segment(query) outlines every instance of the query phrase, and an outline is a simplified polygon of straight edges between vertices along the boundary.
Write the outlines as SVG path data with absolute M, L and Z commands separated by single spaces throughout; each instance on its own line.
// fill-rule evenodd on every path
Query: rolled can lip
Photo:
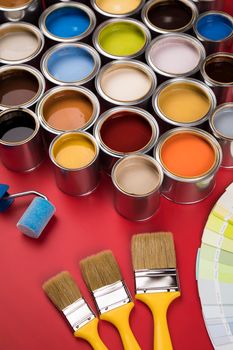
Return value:
M 145 53 L 145 57 L 148 65 L 157 73 L 166 77 L 180 77 L 189 76 L 194 74 L 198 71 L 199 71 L 201 63 L 202 63 L 206 56 L 205 48 L 199 40 L 188 34 L 182 33 L 168 33 L 159 36 L 152 40 L 150 44 L 148 46 Z M 161 70 L 153 64 L 153 63 L 150 56 L 151 50 L 155 44 L 159 42 L 159 41 L 166 40 L 166 38 L 181 38 L 189 40 L 193 45 L 197 47 L 200 54 L 200 59 L 198 65 L 193 69 L 186 73 L 175 74 L 166 72 Z
M 153 93 L 156 88 L 157 84 L 157 79 L 155 74 L 152 69 L 145 64 L 145 63 L 135 60 L 115 60 L 108 63 L 101 68 L 98 74 L 95 79 L 95 87 L 100 96 L 107 101 L 113 104 L 115 104 L 123 106 L 129 106 L 139 104 L 145 101 L 152 96 Z M 137 100 L 133 101 L 119 101 L 112 98 L 107 95 L 103 90 L 101 86 L 101 78 L 102 80 L 104 73 L 110 68 L 115 66 L 116 69 L 116 67 L 125 66 L 129 66 L 143 71 L 148 75 L 150 75 L 152 82 L 151 87 L 147 94 L 141 98 Z
M 215 80 L 211 78 L 207 74 L 205 70 L 205 66 L 207 62 L 216 57 L 226 57 L 232 59 L 233 62 L 233 55 L 232 53 L 222 52 L 216 52 L 218 53 L 214 53 L 206 57 L 206 58 L 202 63 L 201 68 L 200 70 L 205 83 L 209 85 L 207 86 L 214 87 L 218 86 L 225 87 L 233 87 L 233 82 L 227 83 L 220 82 Z
M 30 61 L 36 57 L 40 54 L 44 47 L 45 41 L 44 37 L 40 30 L 34 25 L 30 23 L 20 21 L 20 22 L 13 23 L 15 22 L 10 22 L 4 23 L 0 25 L 0 32 L 2 28 L 3 29 L 12 27 L 17 27 L 26 28 L 35 34 L 38 39 L 38 49 L 30 56 L 22 59 L 16 60 L 11 60 L 1 59 L 0 57 L 0 63 L 11 65 L 10 64 L 18 65 L 19 64 L 26 63 Z
M 95 138 L 89 133 L 85 131 L 71 131 L 73 132 L 68 131 L 70 132 L 65 132 L 55 137 L 50 144 L 49 149 L 49 155 L 50 159 L 56 167 L 60 168 L 61 170 L 65 170 L 71 172 L 75 172 L 83 170 L 87 168 L 93 164 L 96 160 L 98 158 L 99 152 L 99 148 L 98 143 L 97 143 Z M 91 141 L 95 148 L 95 156 L 91 162 L 84 166 L 79 168 L 67 168 L 62 166 L 58 163 L 56 161 L 54 158 L 52 153 L 54 145 L 57 141 L 58 140 L 63 137 L 69 136 L 70 135 L 79 135 L 83 136 L 87 138 Z
M 56 3 L 48 7 L 41 15 L 39 19 L 39 27 L 43 34 L 48 38 L 55 41 L 62 42 L 71 43 L 82 40 L 86 37 L 91 34 L 96 25 L 96 18 L 95 14 L 91 8 L 81 3 L 79 3 L 70 1 L 68 2 L 64 2 Z M 87 30 L 83 33 L 79 35 L 73 37 L 67 38 L 60 37 L 53 34 L 49 31 L 47 29 L 46 24 L 46 20 L 48 16 L 49 15 L 55 10 L 59 9 L 65 7 L 72 7 L 83 10 L 88 16 L 90 20 L 90 24 Z
M 226 38 L 218 40 L 215 40 L 209 39 L 205 37 L 201 34 L 200 33 L 197 28 L 197 23 L 198 25 L 199 20 L 209 15 L 216 14 L 216 15 L 220 15 L 223 17 L 227 18 L 232 24 L 233 26 L 233 20 L 232 16 L 227 13 L 220 11 L 214 10 L 216 11 L 211 10 L 213 11 L 208 11 L 201 14 L 197 17 L 195 22 L 193 25 L 193 29 L 199 41 L 210 42 L 216 43 L 225 41 L 231 38 L 233 38 L 233 28 L 231 34 L 229 34 Z
M 87 44 L 80 42 L 76 43 L 61 43 L 53 46 L 45 52 L 41 60 L 41 65 L 40 63 L 41 70 L 43 74 L 48 80 L 57 85 L 61 85 L 64 86 L 68 85 L 72 85 L 72 84 L 77 86 L 82 85 L 88 82 L 94 78 L 99 71 L 99 70 L 101 66 L 101 61 L 100 57 L 98 53 L 94 48 Z M 48 69 L 47 66 L 48 61 L 52 54 L 64 48 L 68 48 L 69 47 L 76 48 L 80 48 L 86 50 L 92 57 L 94 61 L 94 67 L 91 73 L 85 78 L 79 81 L 75 82 L 65 82 L 57 79 L 50 74 Z
M 216 107 L 217 103 L 215 94 L 214 93 L 211 88 L 204 83 L 196 79 L 190 78 L 174 78 L 169 80 L 168 80 L 161 84 L 157 89 L 154 94 L 152 98 L 152 105 L 155 112 L 161 119 L 168 123 L 176 126 L 189 127 L 197 126 L 197 125 L 201 124 L 207 120 L 211 115 Z M 190 83 L 195 85 L 203 89 L 207 95 L 209 95 L 210 99 L 210 103 L 211 105 L 209 110 L 208 113 L 198 120 L 193 122 L 187 123 L 180 122 L 176 121 L 173 120 L 168 117 L 159 109 L 158 102 L 159 95 L 164 88 L 176 82 L 186 83 Z
M 144 5 L 146 0 L 141 0 L 141 2 L 139 6 L 133 10 L 127 13 L 123 14 L 114 14 L 107 12 L 103 10 L 96 4 L 96 0 L 91 0 L 91 4 L 94 9 L 99 13 L 107 17 L 116 18 L 124 18 L 130 16 L 131 16 L 137 13 L 141 10 Z
M 7 11 L 11 12 L 15 11 L 24 10 L 28 8 L 34 0 L 28 0 L 27 3 L 21 5 L 16 7 L 11 8 L 13 7 L 11 7 L 7 8 L 9 7 L 0 6 L 0 10 L 3 11 Z
M 93 133 L 96 140 L 101 150 L 111 156 L 117 158 L 121 158 L 127 154 L 138 153 L 145 153 L 152 149 L 157 141 L 159 136 L 159 128 L 157 123 L 155 119 L 151 114 L 144 110 L 140 108 L 136 107 L 125 107 L 120 106 L 109 109 L 105 112 L 99 117 L 94 125 Z M 126 153 L 115 151 L 111 149 L 106 145 L 104 143 L 100 135 L 100 130 L 103 124 L 106 120 L 109 117 L 113 114 L 120 112 L 125 112 L 123 111 L 129 112 L 136 113 L 140 115 L 145 118 L 150 124 L 152 131 L 152 137 L 148 144 L 146 145 L 141 149 L 135 152 Z
M 84 87 L 74 86 L 70 85 L 72 86 L 57 86 L 52 88 L 46 92 L 43 96 L 38 102 L 36 106 L 36 113 L 40 122 L 41 126 L 48 131 L 56 135 L 59 135 L 65 132 L 61 130 L 57 129 L 54 128 L 47 123 L 43 115 L 43 110 L 44 104 L 47 100 L 58 92 L 65 91 L 76 91 L 81 93 L 88 97 L 93 104 L 93 115 L 87 123 L 81 128 L 76 130 L 77 131 L 84 131 L 93 125 L 97 119 L 99 115 L 100 111 L 100 105 L 98 100 L 94 93 L 88 89 Z M 67 132 L 71 132 L 75 130 L 69 130 L 71 131 L 65 131 Z
M 159 1 L 155 0 L 149 0 L 143 8 L 142 11 L 142 19 L 145 24 L 154 32 L 156 32 L 160 34 L 174 33 L 179 32 L 184 32 L 192 28 L 193 25 L 198 15 L 198 10 L 196 6 L 192 1 L 186 0 L 181 0 L 184 5 L 186 5 L 191 8 L 192 12 L 192 17 L 190 21 L 186 26 L 179 28 L 171 30 L 164 29 L 156 26 L 151 23 L 148 18 L 148 12 L 152 5 Z
M 93 44 L 97 51 L 101 53 L 102 55 L 111 59 L 120 59 L 125 60 L 135 58 L 139 56 L 145 52 L 146 48 L 151 40 L 151 35 L 149 29 L 141 22 L 135 19 L 131 18 L 120 18 L 122 19 L 116 18 L 112 18 L 101 23 L 95 30 L 93 34 Z M 133 54 L 127 56 L 123 56 L 113 55 L 103 50 L 99 43 L 98 38 L 99 34 L 102 29 L 110 24 L 115 23 L 121 23 L 119 22 L 129 23 L 137 25 L 144 33 L 146 38 L 144 46 L 137 52 Z
M 191 183 L 195 183 L 204 180 L 215 173 L 219 168 L 221 164 L 222 160 L 222 150 L 220 145 L 216 139 L 212 135 L 205 131 L 201 129 L 197 128 L 178 127 L 171 130 L 165 133 L 159 138 L 158 142 L 155 147 L 153 153 L 155 159 L 159 162 L 162 167 L 163 171 L 165 175 L 172 179 L 180 182 Z M 214 147 L 216 156 L 216 160 L 214 166 L 206 173 L 201 176 L 197 177 L 189 178 L 179 176 L 174 174 L 168 170 L 163 164 L 161 160 L 161 148 L 168 137 L 178 134 L 187 132 L 192 133 L 200 136 L 204 138 Z
M 218 105 L 217 107 L 214 111 L 209 120 L 209 124 L 212 132 L 213 132 L 215 137 L 228 141 L 233 141 L 233 137 L 228 137 L 224 135 L 215 127 L 214 120 L 217 112 L 226 108 L 231 107 L 233 110 L 233 102 L 229 102 Z
M 158 191 L 162 184 L 164 177 L 163 169 L 158 161 L 152 157 L 151 156 L 139 153 L 137 153 L 133 154 L 127 155 L 120 159 L 114 164 L 112 169 L 111 174 L 112 181 L 115 187 L 122 193 L 130 197 L 138 198 L 142 197 L 146 197 Z M 145 194 L 135 194 L 129 193 L 123 190 L 118 184 L 115 177 L 115 170 L 116 172 L 118 166 L 123 162 L 129 159 L 134 159 L 136 158 L 140 158 L 152 163 L 157 168 L 159 176 L 159 182 L 155 189 Z
M 19 111 L 22 112 L 29 114 L 34 120 L 35 122 L 35 129 L 33 133 L 26 139 L 22 141 L 12 142 L 3 141 L 0 137 L 0 144 L 5 145 L 11 147 L 17 146 L 25 144 L 34 138 L 39 131 L 40 127 L 40 123 L 39 122 L 36 114 L 32 111 L 28 109 L 24 108 L 11 108 L 1 111 L 0 112 L 0 121 L 3 115 L 4 116 L 6 114 Z

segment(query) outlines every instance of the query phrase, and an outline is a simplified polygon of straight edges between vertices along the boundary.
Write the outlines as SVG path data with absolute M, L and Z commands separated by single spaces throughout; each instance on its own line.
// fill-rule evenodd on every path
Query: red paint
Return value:
M 134 152 L 139 150 L 143 148 L 148 144 L 151 139 L 152 135 L 152 130 L 151 126 L 147 120 L 139 114 L 131 112 L 119 112 L 110 116 L 103 124 L 100 130 L 100 133 L 102 140 L 107 147 L 114 151 L 125 153 Z

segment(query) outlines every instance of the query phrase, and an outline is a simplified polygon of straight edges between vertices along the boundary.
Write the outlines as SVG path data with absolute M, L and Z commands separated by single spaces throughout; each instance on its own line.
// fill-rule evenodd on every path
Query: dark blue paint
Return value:
M 233 27 L 232 23 L 229 19 L 224 16 L 220 14 L 210 14 L 201 18 L 197 23 L 197 29 L 200 34 L 208 40 L 218 41 L 227 38 L 232 32 L 233 31 Z
M 85 32 L 86 32 L 90 24 L 90 19 L 87 13 L 81 9 L 67 6 L 68 7 L 63 7 L 55 10 L 50 13 L 47 17 L 45 22 L 47 30 L 52 34 L 59 37 L 64 38 L 70 38 L 74 37 L 79 36 Z

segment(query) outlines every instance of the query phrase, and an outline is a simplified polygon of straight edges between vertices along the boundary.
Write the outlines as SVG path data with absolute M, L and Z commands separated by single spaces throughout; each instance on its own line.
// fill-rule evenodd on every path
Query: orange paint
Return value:
M 160 151 L 161 155 L 161 159 L 164 167 L 170 172 L 177 176 L 188 178 L 192 178 L 199 177 L 205 174 L 211 170 L 215 164 L 216 158 L 215 150 L 209 141 L 201 136 L 191 132 L 183 132 L 178 134 L 173 135 L 166 140 L 162 146 Z

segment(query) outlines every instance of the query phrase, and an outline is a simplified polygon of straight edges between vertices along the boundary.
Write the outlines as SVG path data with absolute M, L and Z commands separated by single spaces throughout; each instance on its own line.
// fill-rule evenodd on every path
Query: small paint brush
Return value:
M 171 350 L 173 349 L 166 318 L 167 310 L 173 300 L 180 296 L 179 285 L 176 267 L 176 258 L 173 237 L 171 233 L 167 232 L 161 232 L 157 233 L 139 234 L 132 237 L 132 258 L 135 275 L 136 293 L 136 298 L 146 304 L 150 309 L 153 315 L 154 321 L 154 350 Z
M 111 251 L 104 251 L 95 255 L 88 257 L 80 262 L 81 270 L 85 281 L 94 298 L 100 314 L 100 319 L 111 323 L 116 327 L 121 337 L 123 345 L 125 350 L 141 350 L 133 334 L 129 324 L 129 319 L 130 313 L 134 305 L 130 294 L 124 282 L 118 265 Z
M 90 308 L 83 298 L 79 289 L 76 283 L 73 278 L 69 272 L 64 271 L 53 277 L 43 284 L 43 289 L 48 297 L 57 308 L 63 313 L 70 325 L 74 331 L 74 336 L 85 340 L 91 345 L 94 350 L 108 350 L 100 338 L 98 332 L 98 320 L 95 315 Z

